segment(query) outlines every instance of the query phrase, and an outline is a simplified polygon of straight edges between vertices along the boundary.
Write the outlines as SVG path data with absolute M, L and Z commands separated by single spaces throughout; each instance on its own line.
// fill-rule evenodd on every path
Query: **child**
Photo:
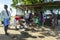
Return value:
M 17 30 L 17 22 L 15 18 L 14 19 L 14 25 Z
M 36 17 L 35 24 L 38 26 L 39 21 L 38 23 L 38 17 Z
M 19 20 L 21 21 L 19 22 L 20 26 L 18 27 L 20 27 L 20 31 L 24 31 L 25 30 L 25 26 L 22 24 L 24 23 L 23 20 L 24 22 L 23 18 Z
M 20 20 L 20 16 L 16 15 L 14 19 L 14 25 L 17 30 L 17 22 L 19 25 Z

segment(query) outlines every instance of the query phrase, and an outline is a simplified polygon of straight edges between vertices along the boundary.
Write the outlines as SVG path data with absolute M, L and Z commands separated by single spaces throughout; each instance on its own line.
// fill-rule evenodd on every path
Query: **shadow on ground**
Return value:
M 7 35 L 3 34 L 0 34 L 0 40 L 26 40 L 26 38 L 38 38 L 35 36 L 33 36 L 29 34 L 26 32 L 21 32 L 21 34 L 11 34 Z

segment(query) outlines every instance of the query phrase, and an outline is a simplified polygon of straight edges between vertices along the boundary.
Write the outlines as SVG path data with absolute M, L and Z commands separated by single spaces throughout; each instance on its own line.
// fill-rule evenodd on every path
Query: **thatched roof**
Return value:
M 15 7 L 25 10 L 27 6 L 28 9 L 37 8 L 37 9 L 40 8 L 49 7 L 47 8 L 51 7 L 55 7 L 53 8 L 58 7 L 60 8 L 60 1 L 55 1 L 57 2 L 53 2 L 43 3 L 38 4 L 26 5 L 18 5 Z

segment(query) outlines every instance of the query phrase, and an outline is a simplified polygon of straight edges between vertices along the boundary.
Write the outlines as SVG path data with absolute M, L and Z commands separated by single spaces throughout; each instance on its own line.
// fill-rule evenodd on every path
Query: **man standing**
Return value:
M 51 11 L 52 15 L 51 20 L 52 18 L 52 30 L 54 30 L 56 25 L 56 15 L 53 11 L 52 9 Z
M 28 27 L 29 23 L 29 15 L 31 14 L 28 13 L 28 9 L 27 12 L 25 15 L 26 24 Z
M 7 30 L 10 23 L 9 20 L 10 22 L 10 16 L 11 18 L 10 12 L 8 10 L 8 6 L 6 5 L 4 5 L 4 9 L 1 13 L 2 20 L 4 27 L 5 34 L 8 35 Z

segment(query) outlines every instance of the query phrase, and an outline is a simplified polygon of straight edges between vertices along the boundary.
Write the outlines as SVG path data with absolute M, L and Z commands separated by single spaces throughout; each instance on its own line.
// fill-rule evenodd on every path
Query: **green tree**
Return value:
M 37 4 L 43 2 L 45 0 L 24 0 L 20 1 L 22 2 L 22 4 L 26 5 L 24 4 L 28 5 L 33 4 Z
M 45 0 L 12 0 L 13 3 L 12 6 L 16 6 L 14 5 L 18 4 L 18 2 L 22 3 L 22 5 L 26 5 L 37 4 L 43 2 Z
M 13 3 L 10 5 L 14 7 L 17 3 L 18 5 L 18 0 L 12 0 Z

